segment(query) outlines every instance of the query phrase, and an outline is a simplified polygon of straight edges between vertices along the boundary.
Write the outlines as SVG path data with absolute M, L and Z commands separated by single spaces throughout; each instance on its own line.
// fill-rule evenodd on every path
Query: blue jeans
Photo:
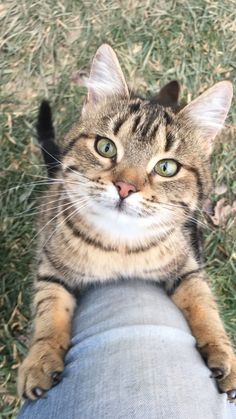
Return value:
M 127 281 L 88 288 L 81 296 L 74 319 L 72 345 L 66 356 L 64 373 L 62 382 L 48 392 L 47 398 L 36 401 L 26 401 L 19 414 L 18 419 L 167 419 L 236 419 L 236 406 L 230 404 L 226 399 L 226 395 L 218 393 L 214 379 L 210 378 L 210 371 L 205 365 L 195 346 L 195 341 L 182 314 L 165 294 L 161 288 L 154 284 L 137 281 Z

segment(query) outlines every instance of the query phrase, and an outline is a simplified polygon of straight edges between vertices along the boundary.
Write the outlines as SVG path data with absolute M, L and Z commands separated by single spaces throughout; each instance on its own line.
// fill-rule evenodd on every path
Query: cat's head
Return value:
M 96 228 L 121 240 L 139 240 L 143 237 L 162 234 L 175 225 L 184 223 L 188 214 L 192 213 L 201 206 L 202 201 L 209 192 L 211 182 L 209 162 L 213 141 L 218 132 L 222 128 L 230 106 L 232 95 L 232 85 L 227 80 L 216 84 L 176 114 L 153 101 L 130 97 L 128 88 L 117 58 L 111 47 L 105 44 L 98 49 L 92 64 L 90 76 L 87 81 L 88 94 L 79 123 L 74 126 L 65 138 L 67 143 L 63 160 L 63 174 L 67 190 L 78 211 Z

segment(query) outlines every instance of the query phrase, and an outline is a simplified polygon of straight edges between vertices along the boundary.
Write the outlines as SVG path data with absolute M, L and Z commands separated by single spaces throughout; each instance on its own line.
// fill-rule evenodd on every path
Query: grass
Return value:
M 187 101 L 217 81 L 227 78 L 235 82 L 236 74 L 235 49 L 236 15 L 235 2 L 230 0 L 168 1 L 107 0 L 91 1 L 68 0 L 64 2 L 56 0 L 9 0 L 0 6 L 1 50 L 0 74 L 1 88 L 0 107 L 1 152 L 0 180 L 2 195 L 0 256 L 1 260 L 1 283 L 0 298 L 1 310 L 0 381 L 0 418 L 15 418 L 20 405 L 15 388 L 17 366 L 25 353 L 29 326 L 30 285 L 32 278 L 32 263 L 35 245 L 32 209 L 37 206 L 37 198 L 44 187 L 39 181 L 45 173 L 34 136 L 34 128 L 37 110 L 40 100 L 45 97 L 49 98 L 53 107 L 58 135 L 61 139 L 68 127 L 78 117 L 84 91 L 72 82 L 73 74 L 81 68 L 88 68 L 95 50 L 102 42 L 107 41 L 116 49 L 130 85 L 143 92 L 154 92 L 167 81 L 177 78 L 181 83 L 183 96 Z M 220 304 L 227 329 L 235 341 L 236 329 L 236 303 L 235 232 L 232 217 L 224 227 L 211 228 L 205 232 L 206 244 L 205 256 L 207 269 Z M 228 127 L 218 141 L 213 160 L 213 171 L 216 184 L 226 183 L 227 187 L 226 197 L 228 204 L 232 203 L 236 188 L 233 178 L 233 165 L 236 161 L 234 140 L 235 134 L 236 106 L 234 102 L 228 121 Z M 213 202 L 220 198 L 213 194 Z

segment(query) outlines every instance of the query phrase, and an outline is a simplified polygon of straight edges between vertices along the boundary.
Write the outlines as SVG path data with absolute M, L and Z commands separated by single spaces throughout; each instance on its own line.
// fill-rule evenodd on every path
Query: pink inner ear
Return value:
M 233 93 L 232 84 L 228 81 L 223 81 L 216 84 L 194 100 L 181 111 L 180 115 L 188 119 L 190 125 L 193 124 L 202 134 L 203 138 L 213 141 L 218 132 L 222 129 L 230 107 Z
M 112 48 L 108 44 L 103 44 L 97 51 L 93 60 L 91 68 L 90 76 L 86 81 L 86 85 L 88 88 L 88 101 L 95 104 L 109 96 L 116 95 L 125 96 L 129 96 L 128 90 L 123 73 L 120 66 L 116 55 Z

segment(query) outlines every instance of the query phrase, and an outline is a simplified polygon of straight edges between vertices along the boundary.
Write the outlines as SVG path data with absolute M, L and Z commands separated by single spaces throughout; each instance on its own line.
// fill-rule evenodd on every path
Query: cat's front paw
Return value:
M 220 392 L 227 393 L 229 401 L 236 404 L 236 357 L 230 353 L 223 351 L 212 351 L 208 357 L 207 363 L 212 372 L 212 377 L 216 379 Z
M 19 369 L 18 376 L 18 390 L 19 396 L 25 398 L 33 400 L 44 397 L 49 389 L 55 385 L 60 381 L 60 377 L 64 367 L 63 357 L 61 352 L 56 350 L 46 343 L 44 345 L 38 344 L 32 346 L 27 357 L 25 359 Z
M 235 403 L 236 405 L 236 357 L 234 357 L 231 362 L 231 366 L 230 371 L 228 374 L 218 378 L 217 380 L 218 386 L 221 392 L 227 393 L 229 401 Z

